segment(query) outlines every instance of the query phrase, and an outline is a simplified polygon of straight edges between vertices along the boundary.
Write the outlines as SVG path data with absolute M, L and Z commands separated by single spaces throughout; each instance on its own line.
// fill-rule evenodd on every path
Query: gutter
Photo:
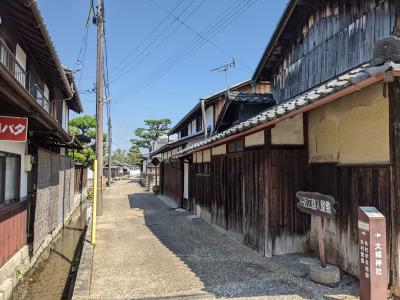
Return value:
M 318 101 L 307 105 L 287 114 L 249 129 L 233 135 L 227 137 L 213 143 L 208 144 L 194 149 L 186 153 L 180 155 L 177 157 L 183 157 L 195 152 L 196 152 L 212 148 L 251 134 L 272 126 L 279 122 L 293 117 L 301 113 L 309 111 L 334 101 L 340 98 L 348 95 L 354 92 L 359 91 L 364 88 L 375 83 L 379 82 L 384 80 L 386 72 L 381 72 L 383 73 L 376 74 L 350 86 L 341 90 Z M 400 77 L 400 71 L 392 71 L 392 74 L 396 77 Z

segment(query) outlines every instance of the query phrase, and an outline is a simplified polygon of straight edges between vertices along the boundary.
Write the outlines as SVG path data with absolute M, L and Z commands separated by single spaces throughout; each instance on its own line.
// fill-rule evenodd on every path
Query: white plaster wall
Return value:
M 197 163 L 201 163 L 203 162 L 202 151 L 198 152 L 195 153 L 197 157 L 196 160 Z
M 214 108 L 215 107 L 211 106 L 206 109 L 206 119 L 207 129 L 209 125 L 210 127 L 211 125 L 211 131 L 213 131 L 214 125 L 214 119 L 213 121 L 214 115 Z
M 196 128 L 197 122 L 196 124 L 196 119 L 195 119 L 191 122 L 192 132 L 191 131 L 192 134 L 196 133 Z
M 16 59 L 17 61 L 26 72 L 26 68 L 27 56 L 20 46 L 21 45 L 17 44 L 16 49 Z
M 226 144 L 220 146 L 213 148 L 212 149 L 212 155 L 225 155 L 226 153 Z
M 63 102 L 62 120 L 62 126 L 65 131 L 68 131 L 69 113 L 69 109 L 67 105 L 66 101 Z
M 21 168 L 20 172 L 21 176 L 20 193 L 20 197 L 23 198 L 27 197 L 27 180 L 28 172 L 25 172 L 25 155 L 26 143 L 18 142 L 0 141 L 0 151 L 2 151 L 10 153 L 17 154 L 21 156 Z
M 210 162 L 211 160 L 211 150 L 209 149 L 205 150 L 203 152 L 203 162 Z
M 261 131 L 256 133 L 245 137 L 245 147 L 248 147 L 260 145 L 264 145 L 264 131 Z
M 188 163 L 184 163 L 184 184 L 183 197 L 186 199 L 190 198 L 188 197 L 189 179 L 189 165 Z
M 271 133 L 271 143 L 274 145 L 304 145 L 303 120 L 303 113 L 296 116 L 285 120 L 276 124 L 274 128 L 272 128 Z
M 311 162 L 365 163 L 375 163 L 386 162 L 390 160 L 389 145 L 389 110 L 388 99 L 383 96 L 383 86 L 381 83 L 372 86 L 328 104 L 309 112 L 308 124 L 309 134 L 309 156 Z

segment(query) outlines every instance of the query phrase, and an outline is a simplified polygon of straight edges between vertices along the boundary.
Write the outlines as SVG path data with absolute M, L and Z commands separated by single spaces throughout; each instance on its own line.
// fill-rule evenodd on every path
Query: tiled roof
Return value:
M 271 104 L 275 103 L 274 99 L 272 94 L 268 94 L 264 93 L 265 94 L 259 93 L 247 93 L 243 92 L 233 91 L 234 92 L 229 92 L 229 100 L 233 102 L 238 102 L 252 104 L 258 104 L 271 103 Z
M 168 133 L 168 135 L 170 135 L 177 132 L 177 131 L 184 122 L 191 117 L 197 112 L 200 112 L 201 108 L 201 107 L 200 103 L 198 103 L 183 117 L 173 126 Z M 215 93 L 202 98 L 200 99 L 204 100 L 206 105 L 211 101 L 216 98 L 225 94 L 226 93 L 226 89 L 219 91 Z M 246 80 L 241 82 L 240 82 L 230 87 L 231 91 L 232 90 L 251 84 L 252 80 Z
M 400 64 L 397 64 L 392 61 L 380 62 L 377 65 L 377 61 L 372 61 L 353 69 L 326 82 L 298 96 L 292 98 L 286 101 L 271 107 L 255 116 L 207 139 L 201 141 L 177 153 L 177 156 L 181 156 L 192 152 L 197 148 L 207 145 L 212 144 L 229 136 L 231 136 L 262 124 L 279 118 L 287 114 L 292 113 L 303 107 L 317 102 L 339 91 L 357 83 L 367 78 L 391 69 L 400 69 Z

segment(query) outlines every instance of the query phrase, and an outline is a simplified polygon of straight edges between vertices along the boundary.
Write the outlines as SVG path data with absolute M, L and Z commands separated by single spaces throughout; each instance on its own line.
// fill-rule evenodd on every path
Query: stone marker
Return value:
M 358 214 L 359 248 L 359 268 L 360 290 L 360 296 L 361 300 L 387 299 L 387 289 L 388 285 L 387 272 L 387 257 L 386 234 L 386 221 L 384 216 L 374 207 L 359 207 Z

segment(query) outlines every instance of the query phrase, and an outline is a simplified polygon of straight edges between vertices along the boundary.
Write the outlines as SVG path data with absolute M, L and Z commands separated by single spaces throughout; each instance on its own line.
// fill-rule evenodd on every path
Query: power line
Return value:
M 173 15 L 172 15 L 177 21 L 183 25 L 189 30 L 199 37 L 207 42 L 215 48 L 225 54 L 232 57 L 232 55 L 228 52 L 222 48 L 217 45 L 209 39 L 200 33 L 196 31 L 191 27 L 179 18 L 179 16 L 177 17 Z M 249 67 L 249 66 L 237 59 L 235 60 L 251 71 L 254 70 Z M 166 11 L 164 7 L 163 7 L 153 0 L 149 0 L 157 6 L 164 11 Z
M 142 56 L 139 55 L 132 60 L 124 67 L 125 71 L 121 71 L 121 74 L 115 79 L 113 81 L 119 80 L 121 78 L 132 71 L 146 59 L 159 49 L 161 46 L 163 44 L 180 28 L 182 24 L 178 24 L 168 35 L 155 45 L 152 49 L 148 50 L 156 41 L 160 39 L 165 32 L 177 21 L 175 17 L 174 21 L 167 26 L 153 41 L 144 48 L 142 52 Z M 184 19 L 185 21 L 189 19 L 207 0 L 202 0 Z M 196 1 L 192 1 L 177 17 L 181 17 L 186 11 Z M 173 17 L 175 16 L 170 12 L 166 11 L 168 15 Z M 136 62 L 132 67 L 131 65 L 136 61 Z M 145 54 L 146 49 L 149 51 Z
M 94 14 L 94 7 L 93 0 L 91 0 L 90 3 L 89 10 L 86 22 L 86 29 L 83 37 L 78 56 L 78 57 L 75 64 L 80 65 L 80 70 L 79 68 L 80 73 L 78 83 L 78 88 L 80 89 L 81 88 L 81 84 L 84 67 L 86 55 L 89 28 L 90 20 L 93 12 Z M 82 58 L 81 60 L 81 56 L 82 54 Z
M 185 47 L 178 51 L 173 56 L 157 69 L 149 74 L 136 84 L 136 86 L 128 93 L 150 85 L 154 81 L 162 77 L 166 73 L 181 63 L 185 59 L 203 46 L 205 42 L 198 38 L 194 38 L 191 42 L 187 43 Z M 242 8 L 247 8 L 242 4 L 246 4 L 245 0 L 237 7 L 233 7 L 233 10 L 229 12 L 228 16 L 225 15 L 222 19 L 218 18 L 207 27 L 201 33 L 206 32 L 206 36 L 210 37 L 214 36 L 221 31 L 234 20 Z
M 179 0 L 177 3 L 169 13 L 159 22 L 156 26 L 131 52 L 117 64 L 117 66 L 110 72 L 113 72 L 120 66 L 130 57 L 138 51 L 140 47 L 146 43 L 148 39 L 150 39 L 158 30 L 170 16 L 170 14 L 171 14 L 182 4 L 183 0 Z
M 202 31 L 198 34 L 202 36 L 195 38 L 174 54 L 163 64 L 148 74 L 141 80 L 139 80 L 133 88 L 126 92 L 126 94 L 134 94 L 140 89 L 148 86 L 156 80 L 164 76 L 168 72 L 179 64 L 192 54 L 201 48 L 205 43 L 232 23 L 238 16 L 242 14 L 259 0 L 247 0 L 233 5 L 221 14 Z

